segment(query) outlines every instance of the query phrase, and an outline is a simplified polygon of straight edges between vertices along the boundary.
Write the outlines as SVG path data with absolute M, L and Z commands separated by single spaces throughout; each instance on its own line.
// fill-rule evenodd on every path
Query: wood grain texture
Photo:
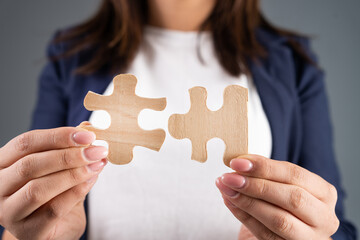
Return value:
M 207 159 L 207 149 L 206 145 L 209 140 L 216 137 L 222 139 L 226 146 L 223 158 L 225 165 L 229 166 L 230 161 L 237 156 L 248 153 L 248 126 L 247 109 L 248 93 L 247 89 L 237 85 L 230 85 L 224 91 L 224 102 L 222 108 L 216 111 L 209 110 L 206 105 L 207 93 L 206 89 L 202 87 L 194 87 L 189 90 L 190 95 L 191 105 L 189 112 L 185 114 L 174 114 L 170 116 L 168 124 L 169 132 L 174 138 L 179 139 L 187 138 L 191 140 L 192 144 L 192 159 L 204 163 Z
M 166 108 L 166 98 L 153 99 L 140 97 L 135 94 L 135 89 L 137 82 L 136 76 L 129 74 L 120 74 L 113 79 L 114 89 L 113 94 L 109 96 L 105 96 L 89 91 L 84 100 L 84 104 L 85 108 L 91 111 L 100 110 L 104 110 L 108 112 L 111 117 L 111 123 L 110 127 L 104 130 L 99 129 L 86 125 L 80 127 L 95 132 L 97 140 L 105 140 L 109 145 L 109 153 L 108 157 L 109 161 L 115 164 L 126 164 L 132 161 L 133 155 L 133 147 L 140 146 L 159 151 L 165 139 L 165 130 L 159 129 L 149 131 L 141 129 L 138 124 L 138 116 L 141 110 L 146 108 L 160 111 Z

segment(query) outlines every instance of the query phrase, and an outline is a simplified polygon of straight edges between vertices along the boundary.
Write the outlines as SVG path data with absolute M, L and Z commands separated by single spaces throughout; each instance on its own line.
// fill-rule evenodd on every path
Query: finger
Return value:
M 297 165 L 284 161 L 279 161 L 270 159 L 257 155 L 245 155 L 233 160 L 230 163 L 231 168 L 237 172 L 243 175 L 257 178 L 261 178 L 283 183 L 295 185 L 301 187 L 319 199 L 324 202 L 331 202 L 335 204 L 336 200 L 336 190 L 334 187 L 319 176 Z
M 80 123 L 77 127 L 81 128 L 93 125 L 88 121 L 84 121 Z
M 74 169 L 66 170 L 32 180 L 25 185 L 19 190 L 5 200 L 6 209 L 7 215 L 18 221 L 25 218 L 53 198 L 60 194 L 100 173 L 106 163 L 106 160 L 102 161 L 96 162 L 87 166 Z
M 313 231 L 311 227 L 304 223 L 294 216 L 285 210 L 266 202 L 258 199 L 252 198 L 242 194 L 240 194 L 232 198 L 225 195 L 224 194 L 224 198 L 228 199 L 231 203 L 237 207 L 253 217 L 260 222 L 270 230 L 280 237 L 287 239 L 299 239 L 299 235 L 302 239 L 312 239 Z
M 224 198 L 224 202 L 225 204 L 235 217 L 247 227 L 254 236 L 258 239 L 266 239 L 279 240 L 283 240 L 283 238 L 282 238 L 271 231 L 265 226 L 263 224 L 247 213 L 233 205 L 228 199 Z M 246 239 L 248 238 L 243 238 L 240 234 L 239 236 L 239 240 L 242 239 Z
M 264 179 L 248 177 L 244 177 L 235 173 L 229 173 L 223 175 L 221 178 L 221 182 L 232 189 L 253 198 L 257 198 L 270 203 L 288 211 L 306 223 L 312 226 L 320 226 L 326 224 L 321 220 L 319 220 L 319 215 L 328 219 L 331 217 L 327 205 L 302 188 L 294 185 L 285 184 Z
M 254 236 L 254 234 L 243 224 L 242 223 L 238 236 L 238 240 L 258 240 L 258 238 Z
M 83 130 L 79 128 L 67 127 L 63 127 L 61 128 L 50 129 L 44 130 L 36 130 L 24 133 L 16 137 L 6 144 L 4 147 L 0 148 L 0 153 L 1 159 L 0 164 L 0 168 L 5 168 L 11 165 L 19 159 L 29 154 L 43 151 L 59 149 L 77 146 L 82 145 L 88 145 L 92 143 L 95 139 L 95 134 L 89 131 Z
M 18 190 L 29 181 L 36 178 L 39 178 L 46 175 L 64 170 L 85 166 L 95 161 L 99 161 L 107 157 L 108 151 L 106 147 L 91 147 L 85 148 L 68 148 L 59 150 L 55 150 L 31 154 L 26 156 L 19 160 L 9 167 L 2 170 L 0 174 L 0 178 L 5 180 L 0 183 L 0 196 L 9 196 Z
M 54 227 L 58 221 L 68 215 L 77 205 L 82 204 L 86 196 L 97 180 L 97 176 L 94 176 L 89 180 L 74 187 L 57 196 L 50 201 L 46 204 L 41 207 L 29 216 L 22 221 L 26 229 L 28 228 L 31 230 L 35 224 L 35 226 L 41 226 L 36 229 L 36 235 L 45 239 L 50 239 L 46 236 L 51 236 L 55 234 L 51 231 L 57 230 Z
M 256 237 L 259 239 L 272 239 L 277 240 L 284 239 L 279 236 L 273 232 L 269 230 L 266 226 L 256 219 L 250 215 L 233 204 L 228 198 L 224 197 L 224 202 L 225 204 L 235 217 L 247 227 L 254 235 Z M 221 181 L 219 177 L 216 181 L 216 186 L 220 189 L 227 188 Z
M 17 240 L 17 238 L 10 233 L 10 232 L 5 229 L 3 233 L 2 238 L 4 240 Z

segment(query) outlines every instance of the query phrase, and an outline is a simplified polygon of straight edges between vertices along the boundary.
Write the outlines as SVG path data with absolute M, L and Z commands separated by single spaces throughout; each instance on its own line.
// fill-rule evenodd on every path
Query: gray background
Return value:
M 360 93 L 360 83 L 359 79 L 360 71 L 359 61 L 360 51 L 359 16 L 360 0 L 304 0 L 300 1 L 290 0 L 263 0 L 263 9 L 268 18 L 276 24 L 314 36 L 313 46 L 320 59 L 321 65 L 327 73 L 327 85 L 336 140 L 335 145 L 338 161 L 348 195 L 346 202 L 347 215 L 360 228 L 360 187 L 360 162 L 358 157 L 360 129 L 358 125 L 360 121 Z M 98 0 L 63 0 L 59 1 L 51 0 L 0 0 L 0 117 L 0 147 L 17 134 L 28 130 L 32 109 L 35 104 L 37 80 L 40 70 L 45 63 L 44 52 L 47 42 L 56 29 L 74 24 L 84 19 L 94 12 L 99 2 Z

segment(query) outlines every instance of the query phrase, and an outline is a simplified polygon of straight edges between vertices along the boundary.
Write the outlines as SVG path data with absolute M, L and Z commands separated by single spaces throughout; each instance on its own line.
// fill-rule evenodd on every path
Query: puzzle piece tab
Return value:
M 104 110 L 108 112 L 111 117 L 111 124 L 109 128 L 104 130 L 99 129 L 86 125 L 81 125 L 81 127 L 94 132 L 97 140 L 105 140 L 109 145 L 109 161 L 115 164 L 127 164 L 133 159 L 133 148 L 136 146 L 142 146 L 159 152 L 165 138 L 165 130 L 159 129 L 149 131 L 141 129 L 138 124 L 138 116 L 141 110 L 146 108 L 161 111 L 166 107 L 166 98 L 153 99 L 140 97 L 135 94 L 135 89 L 137 82 L 136 76 L 129 74 L 120 74 L 114 78 L 113 82 L 114 86 L 113 94 L 109 96 L 105 96 L 89 91 L 84 100 L 84 104 L 85 108 L 91 111 L 100 110 Z
M 189 112 L 185 114 L 174 114 L 170 116 L 168 124 L 169 128 L 169 132 L 174 138 L 179 139 L 187 138 L 191 140 L 192 144 L 192 159 L 204 163 L 207 159 L 207 141 L 216 137 L 222 139 L 226 146 L 223 158 L 225 165 L 229 166 L 230 160 L 243 154 L 247 154 L 248 150 L 248 126 L 247 109 L 248 93 L 247 89 L 237 85 L 230 85 L 224 91 L 224 100 L 222 108 L 216 111 L 209 110 L 206 105 L 207 93 L 206 89 L 202 87 L 194 87 L 189 90 L 190 95 L 191 105 Z

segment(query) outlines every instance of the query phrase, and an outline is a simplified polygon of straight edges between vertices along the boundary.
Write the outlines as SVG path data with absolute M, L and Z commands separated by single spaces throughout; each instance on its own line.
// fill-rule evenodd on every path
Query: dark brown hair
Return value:
M 95 52 L 90 60 L 80 67 L 75 72 L 82 74 L 90 74 L 109 66 L 113 72 L 121 71 L 127 68 L 134 58 L 142 41 L 143 35 L 143 28 L 148 22 L 148 4 L 146 0 L 103 0 L 99 9 L 95 15 L 85 22 L 61 34 L 54 42 L 68 42 L 71 44 L 62 57 L 67 57 L 87 49 L 91 49 Z M 266 50 L 258 41 L 256 37 L 256 29 L 263 28 L 278 35 L 287 36 L 289 44 L 296 53 L 303 58 L 310 62 L 311 61 L 293 37 L 297 35 L 289 31 L 283 30 L 274 26 L 266 20 L 260 10 L 260 0 L 217 0 L 213 11 L 200 27 L 200 31 L 206 29 L 210 29 L 212 33 L 215 49 L 218 59 L 223 68 L 231 75 L 236 76 L 242 73 L 250 74 L 248 61 L 266 56 Z

